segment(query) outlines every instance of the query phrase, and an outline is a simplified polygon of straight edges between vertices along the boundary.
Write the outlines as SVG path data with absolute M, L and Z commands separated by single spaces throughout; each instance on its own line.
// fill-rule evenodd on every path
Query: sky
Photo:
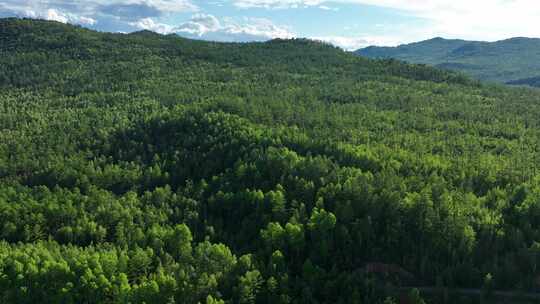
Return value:
M 371 45 L 392 46 L 439 37 L 471 40 L 494 41 L 514 37 L 540 37 L 540 0 L 321 0 L 0 0 L 0 18 L 13 16 L 44 19 L 80 25 L 100 31 L 117 32 L 129 32 L 141 30 L 149 30 L 164 34 L 175 33 L 183 37 L 219 41 L 232 41 L 236 42 L 261 41 L 277 38 L 307 38 L 325 41 L 347 50 L 353 50 Z

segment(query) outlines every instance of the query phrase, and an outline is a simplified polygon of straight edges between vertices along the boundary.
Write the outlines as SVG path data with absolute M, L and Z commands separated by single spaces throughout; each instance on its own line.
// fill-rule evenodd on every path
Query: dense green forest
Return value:
M 463 72 L 481 80 L 517 85 L 524 85 L 540 87 L 540 43 L 540 39 L 517 37 L 509 39 L 493 42 L 468 41 L 464 40 L 436 38 L 424 41 L 393 47 L 369 47 L 355 51 L 357 54 L 371 58 L 392 58 L 414 63 L 420 63 L 427 64 L 441 68 Z
M 496 303 L 496 292 L 534 293 L 540 290 L 540 154 L 540 92 L 530 89 L 485 85 L 456 73 L 396 61 L 366 59 L 318 42 L 300 39 L 238 44 L 203 42 L 145 32 L 126 34 L 101 33 L 61 23 L 22 19 L 0 19 L 0 303 Z M 460 287 L 480 291 L 479 297 L 448 293 Z M 444 293 L 421 294 L 424 286 L 443 288 Z

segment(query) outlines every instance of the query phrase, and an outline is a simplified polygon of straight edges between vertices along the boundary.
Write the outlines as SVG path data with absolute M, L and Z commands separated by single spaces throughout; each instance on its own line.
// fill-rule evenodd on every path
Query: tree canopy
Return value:
M 540 290 L 540 175 L 537 171 L 540 142 L 540 93 L 534 90 L 482 84 L 456 73 L 390 60 L 367 60 L 319 42 L 299 39 L 240 44 L 204 42 L 146 32 L 127 34 L 100 33 L 61 23 L 24 19 L 0 19 L 0 303 L 395 303 L 399 297 L 395 291 L 404 286 L 436 286 L 531 292 Z M 442 303 L 442 299 L 423 299 L 418 289 L 405 293 L 411 303 Z

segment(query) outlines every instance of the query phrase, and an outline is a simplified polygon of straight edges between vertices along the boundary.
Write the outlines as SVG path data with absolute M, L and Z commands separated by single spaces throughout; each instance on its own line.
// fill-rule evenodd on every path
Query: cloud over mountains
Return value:
M 176 33 L 185 37 L 221 41 L 234 41 L 238 42 L 267 40 L 274 38 L 290 38 L 295 35 L 288 28 L 276 25 L 270 19 L 249 17 L 239 18 L 218 18 L 210 14 L 201 13 L 199 7 L 190 0 L 98 0 L 45 0 L 41 1 L 27 0 L 1 0 L 0 5 L 0 15 L 8 16 L 12 15 L 22 17 L 37 18 L 84 25 L 98 30 L 125 32 L 145 29 L 164 34 Z M 158 21 L 163 17 L 167 17 L 180 12 L 193 14 L 191 19 L 178 25 L 170 24 Z
M 252 18 L 246 17 L 238 21 L 232 18 L 222 18 L 221 20 L 214 16 L 209 14 L 198 13 L 192 16 L 190 20 L 177 26 L 172 26 L 154 21 L 152 18 L 145 18 L 129 24 L 139 29 L 149 30 L 164 34 L 175 33 L 184 37 L 196 39 L 203 39 L 217 41 L 241 42 L 254 41 L 262 41 L 275 38 L 291 38 L 295 35 L 284 27 L 277 26 L 267 19 L 261 18 Z
M 182 12 L 196 12 L 200 9 L 189 0 L 0 0 L 0 14 L 4 16 L 14 16 L 47 19 L 67 23 L 72 23 L 85 25 L 89 25 L 101 30 L 114 31 L 128 31 L 135 28 L 130 24 L 146 18 L 159 18 L 172 14 Z
M 275 38 L 305 37 L 323 40 L 347 49 L 355 49 L 369 44 L 384 45 L 395 45 L 439 36 L 472 40 L 485 40 L 492 41 L 517 36 L 540 37 L 538 26 L 540 18 L 540 1 L 535 0 L 332 0 L 0 0 L 0 17 L 14 16 L 36 18 L 83 25 L 97 30 L 115 32 L 130 32 L 143 29 L 164 33 L 176 33 L 185 37 L 221 41 L 257 41 Z M 351 7 L 360 10 L 376 7 L 378 11 L 390 11 L 409 20 L 400 25 L 392 19 L 376 31 L 359 27 L 347 31 L 338 16 L 327 24 L 325 20 L 313 19 L 322 16 L 312 11 L 324 11 L 330 14 L 339 14 L 347 10 L 352 11 Z M 282 14 L 285 10 L 298 12 L 298 20 L 294 14 L 296 28 L 282 24 L 289 21 L 275 16 Z M 348 25 L 356 23 L 356 17 L 349 15 Z M 306 15 L 306 11 L 311 11 L 313 15 Z

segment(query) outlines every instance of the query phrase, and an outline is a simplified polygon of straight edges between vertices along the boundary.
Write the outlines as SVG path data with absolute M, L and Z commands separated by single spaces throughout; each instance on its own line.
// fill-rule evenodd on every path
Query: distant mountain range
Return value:
M 357 50 L 355 53 L 370 58 L 393 58 L 413 63 L 422 63 L 439 67 L 463 72 L 481 80 L 518 85 L 527 85 L 540 87 L 540 39 L 519 37 L 495 42 L 488 42 L 457 40 L 451 40 L 438 37 L 425 41 L 393 47 L 379 47 L 373 46 Z

